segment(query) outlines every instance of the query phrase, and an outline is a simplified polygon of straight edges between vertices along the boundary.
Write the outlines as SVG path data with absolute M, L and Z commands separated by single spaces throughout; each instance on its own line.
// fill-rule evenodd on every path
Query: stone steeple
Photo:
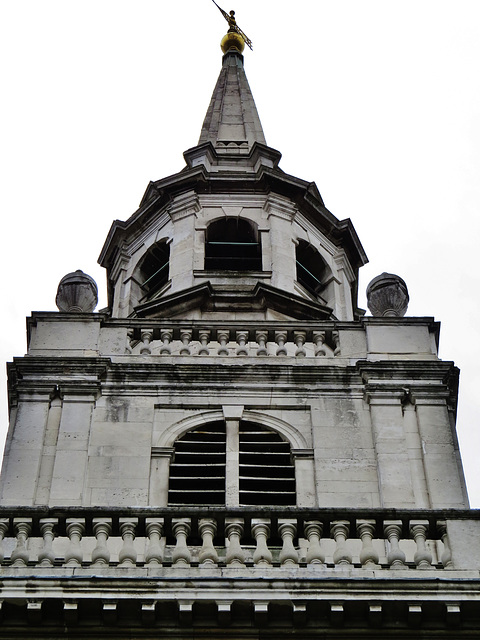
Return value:
M 469 510 L 455 429 L 458 369 L 438 357 L 439 324 L 429 317 L 405 317 L 409 295 L 403 279 L 385 272 L 368 286 L 369 318 L 357 306 L 358 270 L 367 259 L 350 220 L 340 221 L 326 209 L 315 184 L 286 174 L 276 167 L 280 154 L 267 146 L 243 70 L 238 31 L 229 31 L 223 42 L 225 57 L 198 146 L 186 152 L 187 168 L 150 184 L 139 208 L 127 221 L 113 224 L 100 258 L 108 277 L 109 307 L 94 314 L 96 284 L 80 270 L 61 279 L 56 299 L 59 312 L 34 312 L 27 322 L 28 354 L 8 364 L 10 423 L 0 484 L 1 638 L 146 638 L 188 640 L 205 637 L 215 640 L 380 638 L 470 639 L 480 634 L 480 513 Z
M 175 175 L 150 183 L 137 212 L 126 222 L 114 222 L 100 257 L 100 263 L 108 269 L 109 299 L 113 317 L 164 317 L 176 315 L 200 318 L 213 313 L 230 317 L 232 313 L 258 317 L 317 318 L 350 321 L 362 313 L 357 307 L 358 268 L 368 261 L 350 220 L 340 221 L 326 209 L 316 185 L 284 173 L 278 166 L 282 154 L 267 145 L 252 93 L 244 70 L 241 37 L 230 30 L 222 42 L 223 56 L 221 70 L 205 117 L 198 144 L 183 153 L 188 166 Z
M 249 84 L 243 67 L 243 56 L 235 50 L 230 50 L 224 55 L 222 66 L 203 125 L 199 141 L 199 145 L 210 141 L 216 148 L 223 148 L 231 146 L 250 150 L 255 142 L 266 144 L 265 138 L 260 120 Z

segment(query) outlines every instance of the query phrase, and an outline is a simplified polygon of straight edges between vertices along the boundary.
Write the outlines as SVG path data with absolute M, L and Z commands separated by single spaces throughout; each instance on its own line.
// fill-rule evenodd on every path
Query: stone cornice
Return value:
M 13 362 L 7 364 L 9 394 L 12 401 L 19 394 L 27 394 L 38 393 L 51 396 L 57 393 L 61 396 L 72 395 L 78 395 L 98 397 L 101 387 L 101 379 L 105 377 L 111 360 L 107 358 L 94 357 L 84 358 L 27 357 L 23 358 L 14 358 Z

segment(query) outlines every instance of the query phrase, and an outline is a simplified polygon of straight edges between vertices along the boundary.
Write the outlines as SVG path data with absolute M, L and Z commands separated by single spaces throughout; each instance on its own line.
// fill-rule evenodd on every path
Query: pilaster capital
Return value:
M 164 458 L 171 459 L 173 456 L 175 451 L 174 447 L 152 447 L 152 449 L 151 454 L 153 458 Z
M 313 459 L 314 457 L 314 451 L 313 449 L 309 449 L 305 448 L 307 449 L 292 449 L 291 452 L 292 457 L 296 460 L 299 459 Z
M 365 387 L 364 394 L 364 400 L 371 406 L 401 406 L 404 397 L 404 393 L 402 389 L 395 390 L 393 389 L 386 389 Z

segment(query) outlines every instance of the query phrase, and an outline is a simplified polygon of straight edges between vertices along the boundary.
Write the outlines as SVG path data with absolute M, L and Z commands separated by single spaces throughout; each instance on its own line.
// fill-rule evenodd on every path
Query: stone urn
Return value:
M 95 308 L 98 302 L 98 291 L 96 283 L 93 278 L 81 271 L 81 269 L 63 276 L 58 286 L 56 298 L 56 304 L 60 312 L 69 313 L 91 313 Z
M 407 311 L 409 299 L 408 290 L 404 280 L 397 275 L 385 272 L 371 280 L 367 287 L 367 304 L 369 309 L 373 316 L 386 317 L 403 317 Z

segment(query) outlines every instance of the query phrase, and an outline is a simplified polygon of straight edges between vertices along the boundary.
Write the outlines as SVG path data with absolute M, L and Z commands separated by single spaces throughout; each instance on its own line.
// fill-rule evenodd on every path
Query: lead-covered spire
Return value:
M 243 55 L 233 46 L 224 54 L 222 67 L 203 125 L 198 145 L 210 142 L 218 149 L 233 148 L 248 149 L 249 152 L 255 142 L 266 145 L 265 137 L 250 87 L 243 66 Z

